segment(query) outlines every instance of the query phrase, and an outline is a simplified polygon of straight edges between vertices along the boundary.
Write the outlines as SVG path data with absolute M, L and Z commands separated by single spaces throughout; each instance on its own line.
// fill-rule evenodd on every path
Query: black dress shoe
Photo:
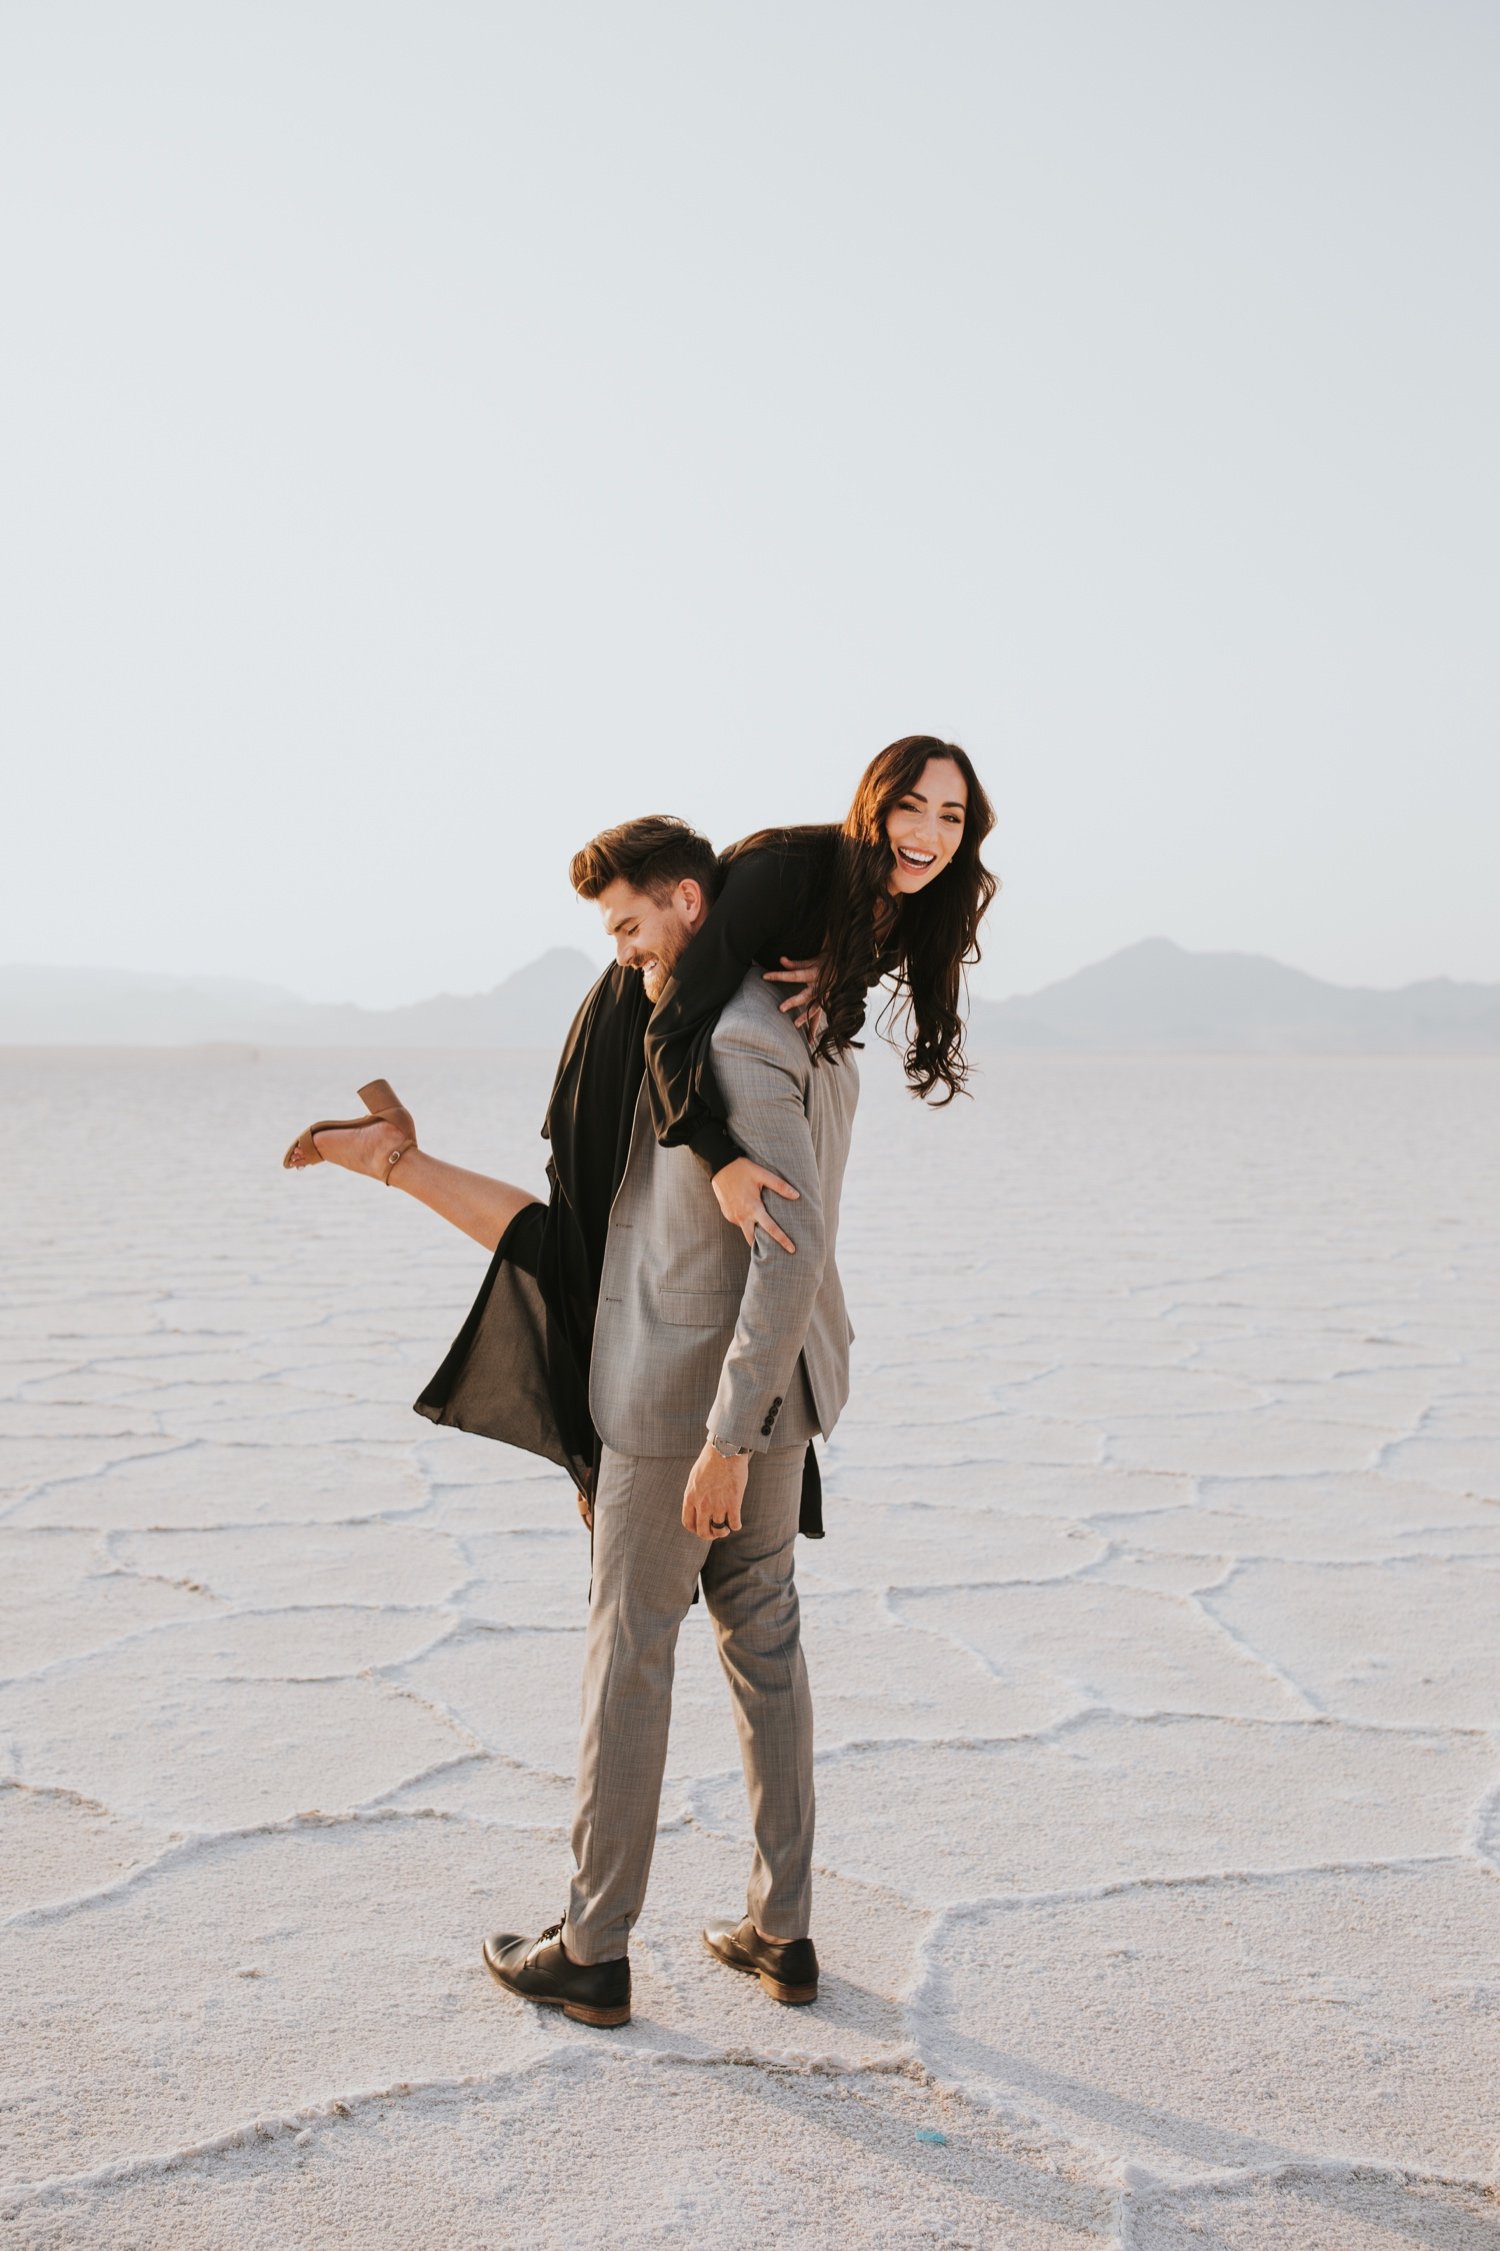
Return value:
M 566 1954 L 559 1938 L 564 1925 L 557 1923 L 532 1940 L 514 1933 L 498 1933 L 484 1942 L 483 1955 L 486 1966 L 498 1983 L 521 1997 L 541 2005 L 559 2006 L 569 2018 L 597 2027 L 613 2027 L 628 2023 L 631 2012 L 631 1977 L 628 1956 L 590 1965 L 574 1962 Z
M 763 1987 L 776 2001 L 790 2005 L 803 2005 L 817 2000 L 819 1967 L 815 1949 L 810 1937 L 786 1942 L 765 1940 L 757 1932 L 749 1916 L 735 1926 L 709 1924 L 702 1935 L 710 1951 L 729 1968 L 758 1976 Z

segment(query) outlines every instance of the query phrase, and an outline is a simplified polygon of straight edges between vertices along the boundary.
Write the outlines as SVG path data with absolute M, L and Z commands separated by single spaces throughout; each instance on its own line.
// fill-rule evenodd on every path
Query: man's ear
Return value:
M 680 879 L 677 888 L 689 926 L 695 931 L 706 917 L 708 904 L 704 888 L 697 880 L 689 877 Z

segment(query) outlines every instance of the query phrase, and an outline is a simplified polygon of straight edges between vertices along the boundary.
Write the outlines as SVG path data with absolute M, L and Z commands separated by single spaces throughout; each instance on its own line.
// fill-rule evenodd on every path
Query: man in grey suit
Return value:
M 506 1931 L 485 1942 L 488 1969 L 509 1990 L 591 2024 L 622 2024 L 630 2014 L 629 1935 L 642 1907 L 652 1857 L 667 1744 L 676 1637 L 700 1578 L 736 1713 L 755 1841 L 744 1920 L 706 1929 L 706 1943 L 725 1965 L 757 1975 L 775 1999 L 795 2004 L 816 1998 L 818 1969 L 809 1929 L 813 1827 L 812 1723 L 793 1567 L 805 1449 L 812 1434 L 830 1432 L 847 1397 L 850 1330 L 834 1258 L 841 1184 L 859 1085 L 853 1056 L 820 1064 L 759 970 L 753 969 L 712 1032 L 711 1058 L 733 1140 L 798 1191 L 782 1208 L 796 1248 L 791 1256 L 757 1229 L 753 1250 L 720 1214 L 705 1170 L 688 1149 L 658 1146 L 642 1088 L 623 1179 L 612 1208 L 591 1367 L 590 1408 L 604 1447 L 594 1509 L 594 1577 L 584 1665 L 582 1733 L 572 1842 L 576 1864 L 565 1920 L 533 1940 Z M 595 841 L 586 896 L 596 897 L 620 963 L 640 969 L 653 1000 L 712 903 L 713 853 L 696 837 L 682 861 L 640 848 L 662 824 L 634 822 Z

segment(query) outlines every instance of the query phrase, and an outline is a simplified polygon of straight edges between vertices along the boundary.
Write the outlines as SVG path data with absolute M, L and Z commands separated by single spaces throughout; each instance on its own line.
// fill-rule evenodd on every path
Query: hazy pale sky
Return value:
M 1269 952 L 1339 980 L 1393 983 L 1436 972 L 1500 980 L 1500 683 L 1495 656 L 1500 570 L 1500 11 L 1491 0 L 756 0 L 530 0 L 239 0 L 0 0 L 1 716 L 8 764 L 0 959 L 246 975 L 374 1004 L 487 986 L 550 943 L 598 944 L 596 917 L 566 890 L 567 856 L 595 828 L 639 810 L 676 810 L 722 841 L 771 820 L 837 818 L 873 751 L 916 729 L 964 741 L 1001 810 L 982 992 L 1027 989 L 1146 935 Z

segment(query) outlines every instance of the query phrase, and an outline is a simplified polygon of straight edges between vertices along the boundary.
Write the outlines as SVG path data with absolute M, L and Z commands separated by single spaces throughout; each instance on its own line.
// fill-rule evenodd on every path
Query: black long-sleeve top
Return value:
M 720 885 L 706 921 L 690 940 L 652 1014 L 645 1034 L 645 1065 L 650 1108 L 657 1139 L 664 1146 L 688 1145 L 712 1173 L 742 1154 L 728 1130 L 725 1107 L 713 1077 L 708 1043 L 721 1010 L 740 988 L 750 967 L 780 968 L 784 956 L 794 961 L 811 959 L 823 951 L 839 830 L 830 826 L 771 830 L 732 847 L 720 859 Z

